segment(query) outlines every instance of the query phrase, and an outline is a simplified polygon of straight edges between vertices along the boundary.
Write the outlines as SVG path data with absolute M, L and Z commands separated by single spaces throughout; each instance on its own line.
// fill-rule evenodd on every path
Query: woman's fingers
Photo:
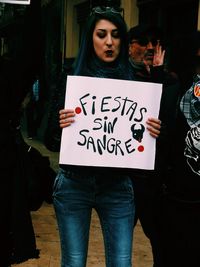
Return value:
M 147 123 L 147 128 L 149 132 L 152 137 L 157 138 L 159 136 L 161 127 L 161 121 L 159 119 L 153 118 L 149 118 L 146 123 Z
M 61 129 L 62 128 L 64 128 L 69 126 L 76 120 L 71 120 L 73 119 L 69 120 L 61 120 L 59 121 Z
M 75 113 L 73 109 L 63 109 L 59 111 L 59 123 L 61 128 L 64 128 L 69 126 L 75 121 L 74 119 Z

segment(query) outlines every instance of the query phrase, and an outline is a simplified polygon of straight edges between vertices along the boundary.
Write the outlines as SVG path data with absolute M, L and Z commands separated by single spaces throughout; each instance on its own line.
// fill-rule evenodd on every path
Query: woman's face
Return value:
M 118 56 L 120 52 L 120 46 L 121 42 L 118 29 L 117 28 L 113 23 L 107 20 L 103 19 L 99 21 L 98 21 L 93 32 L 93 42 L 94 50 L 98 58 L 105 62 L 113 62 Z

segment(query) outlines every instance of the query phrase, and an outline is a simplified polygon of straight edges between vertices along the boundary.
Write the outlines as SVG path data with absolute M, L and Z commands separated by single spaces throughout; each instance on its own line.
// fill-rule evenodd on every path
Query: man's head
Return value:
M 129 54 L 133 61 L 137 64 L 144 63 L 144 60 L 146 65 L 152 65 L 153 63 L 154 50 L 157 45 L 160 44 L 161 38 L 161 32 L 158 28 L 154 27 L 150 27 L 145 25 L 140 25 L 133 27 L 129 30 L 128 34 L 129 42 Z

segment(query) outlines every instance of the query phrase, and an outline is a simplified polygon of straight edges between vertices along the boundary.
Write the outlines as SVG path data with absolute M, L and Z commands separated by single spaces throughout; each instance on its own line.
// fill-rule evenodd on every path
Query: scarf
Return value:
M 185 151 L 184 149 L 184 154 L 186 157 L 187 162 L 191 170 L 198 175 L 200 175 L 200 127 L 194 126 L 196 127 L 191 128 L 188 132 L 185 140 L 186 144 Z
M 102 78 L 122 79 L 123 80 L 132 80 L 133 78 L 130 71 L 130 67 L 129 69 L 128 66 L 125 66 L 118 61 L 120 60 L 116 60 L 113 62 L 104 62 L 102 61 L 94 55 L 93 55 L 89 61 L 89 62 L 86 67 L 85 67 L 81 73 L 81 75 L 93 77 Z
M 197 75 L 195 78 L 193 83 L 191 87 L 184 95 L 181 100 L 180 104 L 180 108 L 184 115 L 190 127 L 199 126 L 200 126 L 200 75 Z
M 193 83 L 191 87 L 185 94 L 182 98 L 180 104 L 180 108 L 184 115 L 187 121 L 187 122 L 191 128 L 190 129 L 187 133 L 185 140 L 185 144 L 186 144 L 184 151 L 184 156 L 186 157 L 187 163 L 192 171 L 198 175 L 200 175 L 200 77 L 198 74 L 195 78 Z
M 142 81 L 147 81 L 151 82 L 152 79 L 151 74 L 152 73 L 148 72 L 146 67 L 144 63 L 142 62 L 135 62 L 130 56 L 129 59 L 130 64 L 132 67 L 134 71 L 134 75 L 135 75 L 137 80 Z

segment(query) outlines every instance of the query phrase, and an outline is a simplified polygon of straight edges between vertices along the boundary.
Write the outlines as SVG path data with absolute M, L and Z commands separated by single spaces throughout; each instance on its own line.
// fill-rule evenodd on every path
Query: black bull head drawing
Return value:
M 133 139 L 138 140 L 136 141 L 141 142 L 143 138 L 143 136 L 145 129 L 144 125 L 140 124 L 140 125 L 133 124 L 131 127 L 132 135 Z

